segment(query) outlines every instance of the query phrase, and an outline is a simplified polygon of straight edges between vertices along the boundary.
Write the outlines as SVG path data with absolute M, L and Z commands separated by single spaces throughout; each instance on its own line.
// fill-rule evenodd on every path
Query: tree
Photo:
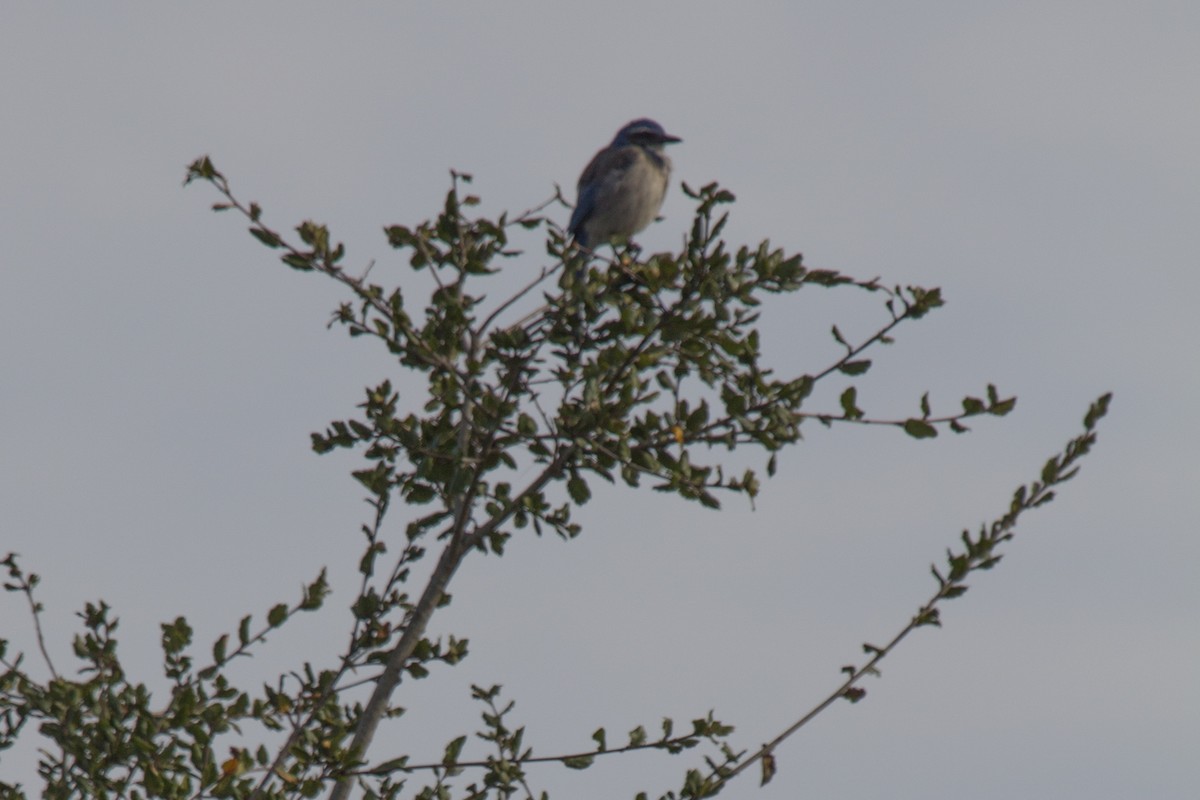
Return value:
M 367 492 L 372 512 L 366 523 L 348 641 L 329 666 L 303 664 L 260 691 L 235 686 L 226 673 L 231 662 L 259 651 L 271 631 L 321 607 L 330 589 L 323 570 L 294 602 L 277 604 L 258 622 L 249 614 L 202 654 L 184 617 L 162 625 L 163 665 L 172 691 L 157 698 L 119 660 L 113 611 L 103 602 L 87 605 L 73 651 L 81 663 L 73 674 L 58 673 L 42 645 L 42 678 L 0 644 L 0 749 L 10 746 L 36 721 L 46 741 L 38 769 L 48 797 L 312 797 L 327 791 L 341 799 L 357 788 L 369 797 L 472 798 L 535 795 L 526 774 L 539 761 L 583 769 L 597 759 L 645 749 L 704 754 L 667 798 L 711 797 L 749 767 L 770 781 L 779 744 L 831 703 L 864 697 L 861 682 L 914 628 L 939 624 L 939 605 L 966 592 L 969 574 L 994 567 L 1022 514 L 1051 500 L 1093 444 L 1110 395 L 1099 398 L 1088 410 L 1082 432 L 1046 462 L 1036 480 L 1018 489 L 1001 516 L 963 537 L 944 565 L 931 567 L 936 588 L 889 643 L 864 646 L 865 655 L 818 706 L 756 751 L 738 749 L 731 726 L 707 714 L 678 729 L 667 719 L 658 737 L 637 726 L 621 744 L 596 729 L 594 751 L 534 756 L 497 685 L 470 689 L 484 709 L 481 735 L 495 753 L 475 762 L 462 758 L 467 734 L 453 738 L 434 762 L 407 755 L 378 761 L 371 741 L 401 680 L 423 677 L 433 663 L 455 664 L 468 653 L 465 639 L 427 637 L 428 620 L 450 601 L 449 587 L 463 559 L 480 554 L 502 556 L 511 537 L 530 531 L 570 539 L 582 533 L 571 512 L 589 501 L 594 480 L 650 487 L 718 510 L 721 495 L 757 495 L 759 472 L 729 468 L 731 454 L 761 451 L 770 477 L 778 451 L 797 442 L 804 422 L 896 427 L 918 440 L 966 430 L 966 419 L 1007 414 L 1016 402 L 990 386 L 952 412 L 934 413 L 927 393 L 911 418 L 868 417 L 853 387 L 842 392 L 837 409 L 807 407 L 815 386 L 833 375 L 859 376 L 871 368 L 866 352 L 890 343 L 898 327 L 920 320 L 943 304 L 939 289 L 903 288 L 803 266 L 802 258 L 762 244 L 733 250 L 720 238 L 733 195 L 715 185 L 684 190 L 697 206 L 690 234 L 679 252 L 644 255 L 634 247 L 619 248 L 609 260 L 574 249 L 539 207 L 513 217 L 473 218 L 468 175 L 455 174 L 440 215 L 415 227 L 388 226 L 387 240 L 436 285 L 424 307 L 341 266 L 346 252 L 319 223 L 303 222 L 292 241 L 266 225 L 260 206 L 238 200 L 207 156 L 190 165 L 186 182 L 206 181 L 222 196 L 213 209 L 244 215 L 252 235 L 294 269 L 330 277 L 349 293 L 334 317 L 352 336 L 373 340 L 426 383 L 425 397 L 401 398 L 388 378 L 367 391 L 360 413 L 311 436 L 317 454 L 347 447 L 361 452 L 366 464 L 352 474 Z M 764 297 L 803 290 L 851 290 L 881 300 L 886 315 L 877 331 L 857 342 L 832 329 L 843 354 L 817 370 L 781 377 L 764 363 L 757 321 Z M 549 263 L 518 293 L 492 306 L 474 289 L 478 279 L 521 254 L 508 248 L 513 227 L 546 231 Z M 9 554 L 7 590 L 25 595 L 41 643 L 41 607 L 33 594 L 39 580 Z M 546 305 L 518 320 L 516 307 L 537 290 Z M 436 562 L 420 585 L 413 568 L 427 555 Z M 18 786 L 2 785 L 10 796 L 24 796 Z

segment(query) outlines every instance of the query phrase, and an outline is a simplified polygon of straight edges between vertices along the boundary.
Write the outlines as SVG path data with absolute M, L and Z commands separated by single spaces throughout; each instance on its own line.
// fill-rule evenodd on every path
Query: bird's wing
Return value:
M 595 183 L 586 185 L 581 182 L 578 188 L 577 201 L 568 225 L 568 233 L 579 239 L 581 232 L 581 228 L 594 209 L 596 196 L 599 188 Z
M 595 210 L 597 199 L 609 184 L 619 182 L 628 170 L 636 163 L 638 156 L 637 147 L 610 148 L 598 152 L 584 170 L 579 179 L 577 186 L 577 202 L 568 226 L 568 232 L 578 238 L 582 226 Z

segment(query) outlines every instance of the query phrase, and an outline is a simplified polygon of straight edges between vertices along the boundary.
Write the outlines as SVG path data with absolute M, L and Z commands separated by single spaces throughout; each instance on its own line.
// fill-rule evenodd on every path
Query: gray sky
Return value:
M 905 331 L 859 385 L 864 406 L 876 415 L 909 415 L 924 389 L 943 410 L 992 381 L 1021 400 L 1007 419 L 978 421 L 971 435 L 919 443 L 891 430 L 810 429 L 750 510 L 735 500 L 714 514 L 647 491 L 598 490 L 579 541 L 517 539 L 508 557 L 467 563 L 436 632 L 470 637 L 473 654 L 462 666 L 400 689 L 410 714 L 377 741 L 376 756 L 409 751 L 437 758 L 446 739 L 478 724 L 468 683 L 503 683 L 538 754 L 587 748 L 598 724 L 616 733 L 672 715 L 681 724 L 713 707 L 749 749 L 772 737 L 837 685 L 839 667 L 898 630 L 933 588 L 927 568 L 962 531 L 1002 511 L 1011 492 L 1076 431 L 1088 402 L 1109 389 L 1117 399 L 1080 478 L 1021 529 L 1003 564 L 944 610 L 944 629 L 918 631 L 884 667 L 864 703 L 838 705 L 780 749 L 777 779 L 762 791 L 747 776 L 724 797 L 1194 798 L 1200 737 L 1200 632 L 1197 314 L 1200 195 L 1200 5 L 1178 2 L 935 3 L 602 3 L 583 9 L 523 3 L 432 8 L 299 4 L 6 4 L 0 12 L 0 411 L 0 547 L 40 574 L 52 653 L 64 669 L 79 607 L 102 596 L 118 611 L 126 662 L 156 686 L 159 622 L 187 614 L 203 648 L 250 610 L 260 615 L 329 564 L 336 591 L 325 614 L 296 623 L 244 672 L 251 681 L 342 644 L 365 507 L 348 473 L 354 457 L 312 455 L 307 434 L 354 412 L 363 387 L 395 373 L 385 355 L 324 326 L 342 295 L 330 281 L 287 271 L 231 217 L 211 214 L 212 191 L 179 187 L 187 162 L 208 152 L 244 199 L 260 201 L 277 229 L 311 218 L 327 222 L 355 265 L 377 259 L 374 277 L 423 286 L 387 247 L 379 228 L 436 214 L 452 167 L 473 173 L 486 211 L 521 210 L 572 184 L 586 161 L 628 119 L 648 114 L 682 138 L 664 220 L 640 237 L 649 249 L 677 246 L 691 213 L 677 183 L 718 180 L 738 194 L 727 238 L 802 250 L 808 263 L 895 284 L 941 285 L 949 305 Z M 768 308 L 764 328 L 780 364 L 819 369 L 833 354 L 828 325 L 866 334 L 883 314 L 873 298 L 807 293 Z M 619 798 L 674 788 L 691 760 L 620 760 L 581 774 L 547 767 L 532 778 L 558 798 Z M 28 647 L 32 639 L 19 597 L 0 604 L 0 634 Z M 496 298 L 544 263 L 539 245 L 494 280 Z M 0 780 L 33 780 L 19 752 L 0 760 Z

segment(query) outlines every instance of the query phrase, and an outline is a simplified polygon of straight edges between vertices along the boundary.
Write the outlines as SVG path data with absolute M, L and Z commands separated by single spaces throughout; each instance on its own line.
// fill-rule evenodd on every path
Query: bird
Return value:
M 683 141 L 678 137 L 667 134 L 660 124 L 648 118 L 642 118 L 630 122 L 619 130 L 610 144 L 595 154 L 582 173 L 577 184 L 577 200 L 567 230 L 577 244 L 588 249 L 611 243 L 617 237 L 627 240 L 655 220 L 662 205 L 668 185 L 671 163 L 664 151 L 664 145 Z

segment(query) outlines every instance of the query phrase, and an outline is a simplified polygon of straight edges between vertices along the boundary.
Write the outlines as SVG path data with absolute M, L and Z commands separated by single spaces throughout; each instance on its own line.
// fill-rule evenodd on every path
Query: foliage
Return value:
M 261 207 L 238 200 L 209 158 L 192 163 L 186 180 L 209 182 L 223 197 L 213 208 L 245 215 L 252 235 L 292 269 L 329 276 L 350 292 L 333 317 L 352 336 L 373 339 L 424 382 L 424 396 L 405 400 L 387 378 L 367 390 L 360 413 L 311 436 L 317 454 L 351 447 L 367 462 L 353 474 L 371 501 L 347 645 L 332 667 L 303 665 L 257 691 L 233 685 L 226 672 L 231 661 L 257 653 L 268 632 L 321 607 L 329 589 L 323 570 L 294 602 L 276 604 L 257 625 L 249 615 L 201 656 L 183 617 L 162 625 L 163 666 L 170 696 L 154 697 L 145 684 L 128 678 L 117 654 L 117 619 L 103 602 L 87 605 L 73 651 L 79 663 L 71 675 L 59 674 L 41 647 L 49 676 L 37 679 L 0 643 L 0 749 L 10 746 L 31 722 L 46 741 L 38 766 L 48 797 L 311 797 L 326 791 L 343 798 L 357 785 L 366 797 L 468 798 L 534 796 L 527 768 L 548 761 L 583 770 L 598 759 L 651 748 L 671 755 L 699 751 L 701 760 L 665 798 L 709 797 L 755 763 L 765 783 L 775 773 L 778 744 L 836 699 L 861 700 L 860 680 L 913 629 L 938 623 L 939 603 L 963 594 L 967 575 L 995 566 L 1022 513 L 1048 502 L 1095 440 L 1095 423 L 1107 411 L 1108 395 L 1089 409 L 1084 432 L 1047 463 L 1038 481 L 1018 490 L 1006 513 L 971 536 L 934 573 L 938 589 L 889 644 L 864 646 L 869 659 L 806 716 L 754 753 L 732 743 L 733 729 L 709 713 L 679 731 L 668 719 L 654 738 L 639 724 L 618 744 L 596 729 L 594 750 L 535 757 L 498 686 L 471 688 L 484 720 L 477 736 L 495 751 L 484 759 L 464 760 L 465 734 L 448 742 L 438 760 L 420 761 L 409 753 L 374 762 L 370 745 L 381 719 L 401 713 L 389 700 L 402 678 L 422 678 L 435 663 L 454 665 L 468 654 L 466 640 L 425 636 L 431 615 L 450 601 L 448 588 L 458 566 L 472 553 L 503 555 L 507 541 L 525 529 L 571 539 L 581 532 L 572 510 L 590 500 L 595 479 L 670 493 L 715 509 L 729 493 L 754 498 L 761 486 L 758 471 L 729 469 L 731 453 L 760 450 L 772 475 L 777 451 L 798 441 L 804 421 L 894 427 L 919 440 L 965 430 L 968 417 L 1007 415 L 1016 402 L 988 385 L 982 397 L 966 396 L 959 411 L 935 414 L 925 393 L 912 417 L 868 417 L 853 386 L 841 393 L 837 409 L 808 408 L 815 386 L 832 376 L 861 376 L 872 367 L 866 351 L 890 343 L 896 329 L 942 306 L 940 290 L 897 286 L 804 267 L 801 258 L 763 244 L 733 250 L 720 238 L 732 194 L 715 185 L 685 190 L 697 207 L 690 233 L 679 253 L 614 252 L 610 261 L 572 247 L 538 207 L 510 219 L 471 217 L 479 199 L 464 193 L 470 176 L 455 174 L 440 215 L 416 227 L 386 227 L 388 242 L 435 286 L 419 309 L 401 291 L 346 272 L 344 249 L 321 224 L 303 222 L 292 240 L 265 225 Z M 885 315 L 877 331 L 858 341 L 831 329 L 842 355 L 812 372 L 780 376 L 764 362 L 758 320 L 764 298 L 803 290 L 853 290 L 881 298 Z M 546 230 L 549 265 L 516 294 L 491 308 L 476 285 L 517 254 L 508 238 L 517 229 Z M 6 589 L 26 595 L 41 642 L 41 608 L 33 598 L 38 576 L 24 572 L 10 553 Z M 514 321 L 518 304 L 539 288 L 546 305 Z M 431 551 L 436 560 L 423 587 L 412 583 L 414 566 Z M 401 531 L 384 524 L 397 501 L 407 514 Z M 354 698 L 364 670 L 374 684 L 366 703 Z M 0 786 L 12 796 L 24 796 L 19 786 Z

